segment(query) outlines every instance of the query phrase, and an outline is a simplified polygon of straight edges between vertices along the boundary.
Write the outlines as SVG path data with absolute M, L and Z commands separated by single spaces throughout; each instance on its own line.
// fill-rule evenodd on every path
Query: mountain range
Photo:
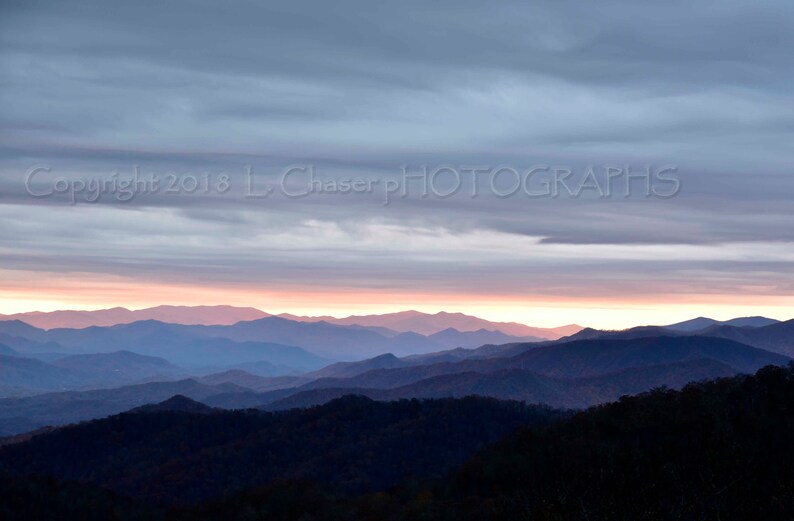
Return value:
M 315 372 L 273 378 L 261 377 L 239 370 L 167 383 L 148 383 L 103 390 L 44 394 L 0 400 L 0 433 L 9 435 L 48 425 L 55 425 L 99 417 L 163 399 L 174 394 L 181 394 L 211 406 L 230 409 L 257 407 L 272 410 L 321 404 L 345 394 L 360 394 L 379 400 L 407 398 L 452 397 L 474 394 L 568 408 L 581 408 L 614 400 L 625 394 L 634 394 L 660 386 L 679 388 L 688 382 L 752 372 L 765 365 L 785 365 L 791 358 L 726 339 L 695 335 L 691 336 L 658 336 L 624 339 L 597 338 L 545 344 L 519 344 L 506 351 L 469 350 L 466 358 L 440 362 L 433 358 L 382 356 L 359 362 L 333 364 Z
M 324 322 L 300 322 L 272 316 L 251 321 L 243 321 L 230 325 L 187 325 L 148 320 L 105 327 L 39 329 L 18 320 L 0 321 L 0 342 L 22 353 L 33 355 L 57 352 L 66 354 L 89 353 L 127 350 L 146 355 L 162 357 L 176 364 L 194 366 L 226 365 L 262 361 L 301 370 L 317 368 L 329 360 L 361 359 L 389 352 L 406 355 L 446 349 L 453 347 L 475 347 L 487 343 L 522 342 L 540 340 L 533 337 L 514 337 L 495 331 L 478 330 L 465 332 L 449 329 L 427 336 L 412 332 L 385 334 L 364 327 L 335 325 Z
M 92 326 L 110 326 L 148 320 L 185 325 L 231 325 L 243 321 L 250 321 L 273 316 L 256 308 L 221 305 L 215 306 L 173 306 L 163 305 L 139 310 L 130 310 L 122 307 L 100 310 L 64 310 L 48 312 L 30 312 L 7 315 L 0 315 L 0 320 L 18 320 L 42 329 L 53 329 L 57 328 L 80 329 Z M 450 329 L 465 332 L 483 330 L 502 333 L 514 337 L 534 337 L 539 339 L 552 340 L 575 333 L 582 326 L 570 325 L 553 328 L 539 328 L 513 322 L 494 322 L 461 313 L 440 312 L 435 314 L 422 313 L 414 310 L 394 313 L 353 316 L 338 318 L 330 316 L 313 317 L 282 314 L 278 316 L 296 322 L 320 322 L 348 326 L 360 326 L 379 329 L 388 336 L 395 333 L 412 332 L 427 336 Z
M 502 332 L 475 328 L 481 324 L 477 318 L 464 331 L 448 328 L 425 335 L 414 331 L 400 332 L 384 325 L 401 328 L 412 320 L 450 323 L 468 316 L 452 313 L 432 315 L 410 312 L 387 315 L 378 326 L 359 317 L 350 318 L 355 324 L 292 320 L 275 315 L 226 325 L 178 324 L 147 320 L 111 326 L 41 329 L 18 320 L 0 321 L 0 409 L 0 434 L 16 434 L 35 428 L 90 419 L 159 401 L 177 393 L 219 408 L 261 408 L 271 410 L 320 404 L 352 392 L 380 400 L 451 397 L 475 394 L 569 408 L 583 408 L 660 386 L 679 388 L 690 381 L 753 372 L 766 365 L 785 365 L 794 354 L 794 321 L 780 322 L 754 317 L 700 327 L 702 319 L 668 327 L 646 326 L 619 331 L 583 329 L 556 340 L 511 336 Z

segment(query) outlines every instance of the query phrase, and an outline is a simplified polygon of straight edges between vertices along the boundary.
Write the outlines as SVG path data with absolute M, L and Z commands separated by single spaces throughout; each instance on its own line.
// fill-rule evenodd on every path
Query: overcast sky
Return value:
M 790 2 L 519 2 L 415 1 L 261 2 L 47 2 L 6 0 L 0 14 L 0 312 L 168 304 L 249 304 L 267 311 L 338 315 L 408 309 L 461 311 L 537 325 L 580 324 L 607 327 L 671 321 L 704 314 L 720 318 L 749 314 L 794 318 L 794 4 Z M 508 198 L 511 173 L 481 177 L 477 198 L 467 176 L 457 193 L 445 198 L 405 183 L 401 168 L 417 173 L 425 166 L 512 168 L 521 174 L 538 165 L 574 171 L 567 184 L 581 185 L 590 166 L 603 184 L 606 166 L 669 169 L 680 184 L 674 197 L 645 196 L 642 181 L 604 197 L 596 190 L 529 198 L 522 190 Z M 161 180 L 158 191 L 125 198 L 111 191 L 93 201 L 89 193 L 47 193 L 80 181 L 131 177 L 137 165 L 142 175 Z M 321 180 L 359 179 L 373 188 L 364 193 L 314 193 L 296 199 L 310 178 L 302 173 L 291 176 L 284 191 L 281 178 L 288 167 L 313 168 Z M 165 191 L 173 180 L 204 183 L 190 194 Z M 454 188 L 456 177 L 448 172 L 437 178 L 439 191 Z M 385 204 L 387 179 L 403 187 Z

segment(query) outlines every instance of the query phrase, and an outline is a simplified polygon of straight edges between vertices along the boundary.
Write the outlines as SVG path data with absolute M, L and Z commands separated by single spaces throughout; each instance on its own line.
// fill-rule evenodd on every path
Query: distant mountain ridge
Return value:
M 454 329 L 461 332 L 471 332 L 481 330 L 502 332 L 507 335 L 518 337 L 537 337 L 541 339 L 552 340 L 578 332 L 582 327 L 574 324 L 553 328 L 546 328 L 534 327 L 514 322 L 494 322 L 461 313 L 440 312 L 433 314 L 410 310 L 402 312 L 379 314 L 351 316 L 343 318 L 324 316 L 311 317 L 282 314 L 278 316 L 292 320 L 307 322 L 325 322 L 341 325 L 356 325 L 370 327 L 382 327 L 401 332 L 411 331 L 425 335 L 432 335 L 448 329 Z
M 781 321 L 760 316 L 742 317 L 724 321 L 720 321 L 705 317 L 700 317 L 671 325 L 663 326 L 664 328 L 683 332 L 697 332 L 712 327 L 720 325 L 739 327 L 763 327 L 775 324 Z
M 699 335 L 730 339 L 742 343 L 794 358 L 794 320 L 784 321 L 761 327 L 740 327 L 725 325 L 715 326 L 698 333 Z
M 172 306 L 164 305 L 138 310 L 131 310 L 121 307 L 93 311 L 83 310 L 62 310 L 50 312 L 31 312 L 8 315 L 0 315 L 0 320 L 18 320 L 42 329 L 69 328 L 80 329 L 92 326 L 110 326 L 146 320 L 156 320 L 169 323 L 192 325 L 230 325 L 240 321 L 264 318 L 272 315 L 255 308 L 219 305 L 215 306 Z
M 95 326 L 79 329 L 67 328 L 39 329 L 18 320 L 0 321 L 0 338 L 13 350 L 27 345 L 29 353 L 39 352 L 43 349 L 73 354 L 83 354 L 123 349 L 151 356 L 159 356 L 179 365 L 218 364 L 229 366 L 238 363 L 264 360 L 274 364 L 309 370 L 321 368 L 320 361 L 364 359 L 389 352 L 401 355 L 419 354 L 457 347 L 472 348 L 486 343 L 523 342 L 538 340 L 534 337 L 513 337 L 497 332 L 479 330 L 464 332 L 449 329 L 428 337 L 411 331 L 386 336 L 366 327 L 341 325 L 324 322 L 301 322 L 273 316 L 256 320 L 236 322 L 232 325 L 196 325 L 174 324 L 153 320 L 147 320 L 112 326 Z M 291 362 L 281 361 L 278 357 L 294 351 Z M 269 357 L 266 352 L 280 356 Z M 302 358 L 296 355 L 300 349 Z M 32 340 L 40 345 L 32 345 Z
M 231 383 L 212 385 L 203 384 L 192 378 L 178 381 L 160 382 L 132 385 L 111 389 L 102 389 L 86 391 L 72 391 L 52 393 L 29 397 L 0 399 L 0 436 L 15 434 L 50 425 L 60 425 L 112 415 L 140 406 L 161 402 L 176 395 L 183 395 L 197 401 L 202 401 L 208 397 L 228 393 L 239 393 L 247 389 Z
M 132 310 L 122 307 L 98 310 L 63 310 L 48 312 L 27 312 L 0 316 L 0 320 L 19 320 L 33 326 L 46 330 L 58 328 L 80 329 L 95 326 L 107 327 L 147 320 L 155 320 L 167 323 L 187 325 L 231 325 L 243 321 L 252 321 L 274 315 L 255 308 L 223 305 L 207 306 L 180 306 L 163 305 L 139 310 Z M 392 332 L 401 333 L 411 332 L 429 336 L 451 328 L 464 333 L 482 330 L 501 333 L 514 337 L 534 337 L 541 339 L 551 340 L 572 334 L 583 328 L 574 324 L 555 328 L 540 328 L 514 322 L 494 322 L 461 313 L 442 312 L 431 314 L 411 310 L 402 312 L 373 315 L 351 316 L 343 318 L 328 316 L 309 317 L 282 313 L 279 317 L 300 322 L 325 322 L 331 324 L 372 328 L 386 336 Z
M 754 326 L 747 323 L 762 324 L 770 319 L 751 317 L 747 319 L 735 319 L 727 322 L 740 325 L 725 325 L 720 323 L 693 331 L 678 331 L 662 326 L 643 326 L 617 331 L 609 331 L 587 328 L 575 334 L 560 340 L 561 343 L 590 339 L 610 339 L 614 340 L 643 338 L 659 336 L 692 337 L 712 337 L 728 339 L 750 346 L 789 357 L 794 357 L 794 319 L 782 322 L 773 320 L 771 324 Z M 698 319 L 694 319 L 692 327 L 698 327 L 705 323 Z
M 58 328 L 47 330 L 39 329 L 19 321 L 0 321 L 0 336 L 23 356 L 34 356 L 43 349 L 56 350 L 64 354 L 93 354 L 124 350 L 147 356 L 160 357 L 181 366 L 230 366 L 235 364 L 266 361 L 275 366 L 286 366 L 293 369 L 312 370 L 326 365 L 329 361 L 298 346 L 260 340 L 261 336 L 254 333 L 244 335 L 248 322 L 237 323 L 242 325 L 236 329 L 232 326 L 212 326 L 172 324 L 149 320 L 107 327 L 93 326 L 81 329 Z M 234 339 L 223 336 L 227 327 Z M 32 344 L 24 338 L 34 339 L 39 344 Z

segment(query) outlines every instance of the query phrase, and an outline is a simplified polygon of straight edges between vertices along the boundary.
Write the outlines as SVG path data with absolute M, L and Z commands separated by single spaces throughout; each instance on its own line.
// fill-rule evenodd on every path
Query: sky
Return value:
M 0 313 L 58 309 L 139 308 L 162 304 L 226 304 L 252 306 L 271 312 L 342 315 L 403 310 L 456 311 L 543 327 L 570 323 L 609 328 L 668 323 L 701 315 L 722 319 L 746 315 L 794 318 L 794 5 L 790 2 L 597 2 L 343 1 L 131 2 L 5 0 L 0 7 Z

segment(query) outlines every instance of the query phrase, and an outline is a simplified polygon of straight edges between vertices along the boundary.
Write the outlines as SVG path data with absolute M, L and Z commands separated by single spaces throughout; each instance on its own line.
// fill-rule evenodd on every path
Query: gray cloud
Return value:
M 372 2 L 242 2 L 229 6 L 211 2 L 132 2 L 111 7 L 101 2 L 4 2 L 0 10 L 0 136 L 1 259 L 3 269 L 62 272 L 75 270 L 161 279 L 210 277 L 232 285 L 267 273 L 287 282 L 335 283 L 358 287 L 418 287 L 445 290 L 476 279 L 480 292 L 583 294 L 642 291 L 642 281 L 657 277 L 645 287 L 729 293 L 763 278 L 763 292 L 785 296 L 790 286 L 794 177 L 794 91 L 794 6 L 789 2 L 678 2 L 655 5 L 625 1 L 581 2 Z M 440 199 L 411 196 L 384 207 L 381 194 L 257 200 L 241 196 L 245 164 L 270 177 L 289 164 L 313 163 L 326 174 L 395 178 L 404 164 L 501 165 L 567 165 L 580 171 L 588 164 L 677 165 L 684 187 L 673 199 L 503 199 L 487 196 Z M 235 189 L 227 195 L 143 196 L 126 203 L 109 199 L 73 207 L 62 198 L 32 199 L 24 190 L 24 173 L 34 164 L 49 164 L 56 175 L 105 176 L 140 165 L 145 172 L 233 172 Z M 661 245 L 707 249 L 689 259 L 655 259 L 642 248 Z M 587 256 L 587 246 L 613 247 L 614 256 L 573 262 L 557 248 L 574 247 Z M 401 245 L 384 245 L 372 236 L 385 227 L 396 227 Z M 465 242 L 481 233 L 494 237 L 493 254 Z M 538 251 L 509 261 L 511 241 Z M 421 241 L 423 233 L 450 247 L 448 256 Z M 759 243 L 757 259 L 738 256 L 747 243 Z M 277 249 L 258 248 L 257 241 L 277 240 Z M 455 265 L 466 254 L 478 257 L 474 264 Z

